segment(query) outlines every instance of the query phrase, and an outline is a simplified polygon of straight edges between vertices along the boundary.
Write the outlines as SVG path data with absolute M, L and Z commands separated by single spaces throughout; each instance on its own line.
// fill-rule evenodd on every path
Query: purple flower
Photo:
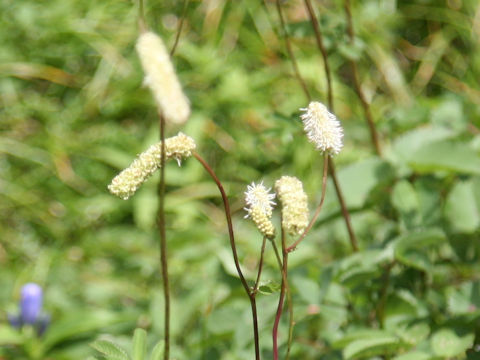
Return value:
M 10 323 L 13 327 L 20 328 L 25 325 L 30 325 L 36 328 L 38 335 L 41 335 L 45 330 L 51 318 L 47 315 L 42 313 L 43 299 L 43 290 L 38 284 L 32 283 L 26 283 L 21 290 L 20 311 L 18 315 L 8 314 L 8 318 Z
M 38 285 L 34 283 L 28 283 L 23 286 L 21 291 L 20 312 L 23 324 L 34 325 L 37 321 L 41 313 L 43 302 L 43 293 L 42 288 Z

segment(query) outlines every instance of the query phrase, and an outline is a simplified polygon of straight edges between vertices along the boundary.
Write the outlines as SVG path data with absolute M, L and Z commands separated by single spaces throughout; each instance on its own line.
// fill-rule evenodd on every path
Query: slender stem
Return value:
M 273 346 L 273 360 L 278 360 L 278 330 L 280 319 L 282 314 L 285 297 L 288 285 L 287 284 L 288 253 L 286 250 L 286 245 L 285 232 L 282 226 L 281 236 L 282 248 L 282 253 L 283 257 L 281 273 L 282 273 L 282 277 L 281 290 L 275 318 L 272 332 Z
M 291 60 L 294 73 L 300 84 L 309 102 L 311 101 L 311 96 L 309 92 L 308 88 L 305 82 L 300 73 L 296 59 L 293 52 L 289 35 L 286 27 L 284 18 L 283 13 L 281 7 L 280 0 L 276 0 L 276 6 L 280 22 L 284 37 L 286 48 L 289 55 L 290 60 Z
M 139 0 L 139 5 L 138 24 L 140 32 L 145 32 L 147 27 L 146 28 L 146 24 L 144 12 L 144 4 L 143 0 Z
M 312 7 L 310 0 L 305 0 L 314 32 L 318 48 L 323 57 L 324 65 L 324 69 L 327 77 L 328 103 L 331 112 L 334 112 L 333 91 L 331 83 L 331 74 L 326 51 L 323 45 L 322 37 L 319 25 Z M 358 251 L 357 241 L 351 223 L 350 215 L 347 207 L 346 206 L 336 173 L 333 160 L 329 162 L 329 172 L 334 184 L 335 189 L 349 236 L 353 251 Z
M 358 69 L 355 60 L 351 59 L 350 64 L 352 71 L 353 78 L 355 90 L 360 101 L 366 118 L 370 133 L 371 140 L 374 146 L 376 153 L 380 156 L 382 156 L 382 150 L 379 142 L 378 135 L 373 118 L 369 102 L 368 102 L 360 84 L 359 75 Z M 349 38 L 350 44 L 354 44 L 355 39 L 355 35 L 353 25 L 352 17 L 350 0 L 345 0 L 344 5 L 346 15 L 347 19 L 347 31 Z
M 249 298 L 251 305 L 253 322 L 255 351 L 255 359 L 260 360 L 260 352 L 259 343 L 258 326 L 256 304 L 254 293 L 250 289 L 241 269 L 238 258 L 234 234 L 229 201 L 222 184 L 213 170 L 198 153 L 194 152 L 193 155 L 202 165 L 212 178 L 216 184 L 220 192 L 224 206 L 226 217 L 231 248 L 232 250 L 235 266 L 241 282 Z
M 336 171 L 333 162 L 329 162 L 329 169 L 340 205 L 342 213 L 349 235 L 351 245 L 354 252 L 358 252 L 358 245 L 357 240 L 352 227 L 351 222 L 350 215 L 348 210 L 336 175 Z
M 313 216 L 309 223 L 303 232 L 297 240 L 293 244 L 286 248 L 286 252 L 292 252 L 305 237 L 311 229 L 319 215 L 324 202 L 326 191 L 326 187 L 328 174 L 329 156 L 327 153 L 324 153 L 324 162 L 322 180 L 321 198 L 319 203 Z
M 252 292 L 255 297 L 258 289 L 258 288 L 263 267 L 264 257 L 264 253 L 266 245 L 266 237 L 263 237 L 262 245 L 261 250 L 260 258 L 258 268 L 257 278 L 256 279 Z
M 176 34 L 175 40 L 171 50 L 170 53 L 171 56 L 173 56 L 179 42 L 179 41 L 183 26 L 186 15 L 187 7 L 188 9 L 189 0 L 184 0 L 182 13 L 181 17 Z
M 165 223 L 164 196 L 165 194 L 165 119 L 161 114 L 159 115 L 160 121 L 161 156 L 160 175 L 160 180 L 157 193 L 159 201 L 158 212 L 158 225 L 160 236 L 160 254 L 161 274 L 163 279 L 164 297 L 164 340 L 165 344 L 164 355 L 165 360 L 169 360 L 170 338 L 170 297 L 168 272 L 167 251 L 167 247 Z
M 277 246 L 274 241 L 275 240 L 271 240 L 272 246 L 274 250 L 274 251 L 280 271 L 282 268 L 282 259 L 281 259 L 279 251 Z
M 320 27 L 312 5 L 310 0 L 304 0 L 310 19 L 315 34 L 315 38 L 323 59 L 327 82 L 327 92 L 329 108 L 333 113 L 333 95 L 331 73 L 327 57 L 327 53 L 324 45 Z
M 289 318 L 288 343 L 287 341 L 287 352 L 285 358 L 285 360 L 289 359 L 291 349 L 291 345 L 293 341 L 293 332 L 294 324 L 293 309 L 292 294 L 291 296 L 290 286 L 287 280 L 286 284 L 287 302 L 288 306 Z

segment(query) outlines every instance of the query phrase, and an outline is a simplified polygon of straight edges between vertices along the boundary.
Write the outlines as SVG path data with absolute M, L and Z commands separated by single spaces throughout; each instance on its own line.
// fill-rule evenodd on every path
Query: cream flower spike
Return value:
M 283 176 L 275 182 L 275 190 L 282 205 L 282 226 L 286 232 L 292 235 L 298 235 L 302 234 L 308 224 L 309 213 L 308 206 L 308 198 L 303 189 L 303 185 L 301 181 L 295 177 L 287 176 Z
M 325 105 L 319 102 L 310 102 L 308 108 L 301 108 L 300 110 L 306 112 L 300 116 L 304 125 L 304 129 L 310 142 L 314 144 L 317 150 L 324 152 L 327 151 L 332 155 L 337 154 L 340 152 L 343 146 L 343 130 L 340 123 L 337 119 L 336 116 L 329 112 Z
M 190 114 L 190 108 L 188 99 L 184 94 L 181 86 L 176 74 L 168 52 L 161 38 L 152 32 L 145 32 L 140 35 L 137 42 L 136 47 L 145 75 L 144 84 L 148 86 L 152 92 L 159 109 L 164 116 L 167 122 L 178 124 L 185 123 Z
M 275 194 L 270 193 L 271 188 L 267 189 L 262 183 L 258 184 L 253 183 L 247 186 L 247 190 L 245 194 L 246 207 L 244 208 L 247 212 L 246 218 L 250 217 L 252 219 L 259 230 L 263 235 L 269 238 L 273 238 L 275 234 L 275 229 L 271 221 L 273 206 L 277 204 L 272 200 L 275 198 Z
M 108 187 L 109 191 L 114 195 L 126 200 L 135 193 L 138 189 L 161 165 L 161 159 L 162 143 L 160 142 L 151 146 L 144 152 L 139 155 L 129 167 L 125 169 L 113 179 L 111 183 Z M 166 160 L 174 158 L 180 166 L 181 160 L 191 156 L 196 147 L 195 141 L 190 137 L 180 132 L 177 136 L 172 137 L 165 140 L 165 156 Z

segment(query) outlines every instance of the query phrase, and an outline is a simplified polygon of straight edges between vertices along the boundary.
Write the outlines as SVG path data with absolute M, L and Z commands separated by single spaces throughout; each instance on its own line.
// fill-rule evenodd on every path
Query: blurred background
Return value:
M 479 326 L 480 166 L 480 5 L 477 0 L 351 1 L 356 41 L 349 43 L 343 2 L 335 0 L 312 1 L 321 25 L 333 78 L 335 111 L 345 130 L 345 148 L 334 160 L 361 251 L 353 255 L 332 183 L 328 185 L 326 202 L 316 226 L 289 261 L 296 324 L 291 359 L 337 359 L 405 356 L 408 360 L 476 358 Z M 102 334 L 109 334 L 127 348 L 135 326 L 147 329 L 151 346 L 162 338 L 163 312 L 156 217 L 158 173 L 127 202 L 110 195 L 106 187 L 114 176 L 159 137 L 157 110 L 148 89 L 142 87 L 143 75 L 134 47 L 137 36 L 137 4 L 127 0 L 84 1 L 62 0 L 2 0 L 0 10 L 0 359 L 83 359 L 96 354 L 89 344 Z M 240 259 L 248 279 L 254 281 L 262 238 L 251 221 L 243 219 L 243 194 L 248 183 L 263 181 L 270 188 L 281 175 L 295 175 L 303 181 L 313 210 L 320 198 L 322 159 L 303 134 L 299 108 L 309 105 L 288 58 L 275 0 L 190 0 L 185 15 L 185 23 L 173 61 L 192 107 L 192 116 L 183 128 L 167 127 L 168 137 L 181 131 L 195 138 L 199 153 L 209 162 L 223 182 L 232 202 Z M 167 232 L 172 292 L 172 359 L 252 359 L 253 350 L 249 304 L 234 269 L 222 205 L 215 185 L 197 162 L 190 158 L 179 167 L 173 162 L 166 167 Z M 314 99 L 326 103 L 326 83 L 323 64 L 303 0 L 280 1 L 299 68 Z M 41 339 L 11 328 L 6 314 L 17 312 L 21 286 L 30 281 L 41 285 L 44 291 L 44 311 L 51 315 L 50 326 Z M 281 278 L 271 246 L 267 246 L 265 267 L 258 302 L 263 358 L 271 358 L 271 331 Z M 145 3 L 147 24 L 172 47 L 181 16 L 184 2 L 168 0 Z M 353 80 L 350 62 L 356 61 L 362 89 L 371 108 L 384 156 L 376 155 Z M 285 351 L 287 316 L 280 329 L 281 351 Z

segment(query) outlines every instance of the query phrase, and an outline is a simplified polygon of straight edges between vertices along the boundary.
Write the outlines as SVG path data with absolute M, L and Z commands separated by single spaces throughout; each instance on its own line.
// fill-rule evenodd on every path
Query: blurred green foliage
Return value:
M 315 229 L 290 257 L 290 279 L 295 312 L 295 329 L 291 359 L 340 359 L 377 358 L 407 360 L 479 358 L 480 144 L 480 4 L 475 0 L 373 0 L 352 2 L 356 42 L 349 46 L 342 0 L 315 1 L 332 69 L 336 113 L 345 128 L 345 148 L 334 160 L 362 251 L 352 254 L 333 186 L 329 184 L 324 208 Z M 130 163 L 134 156 L 159 139 L 157 112 L 148 90 L 142 87 L 143 75 L 133 47 L 138 34 L 136 5 L 130 1 L 4 0 L 0 3 L 0 318 L 0 359 L 81 359 L 98 354 L 90 345 L 101 333 L 115 334 L 115 341 L 127 350 L 135 327 L 148 329 L 147 343 L 150 351 L 162 336 L 162 299 L 158 266 L 158 238 L 155 225 L 157 177 L 148 181 L 130 201 L 122 201 L 107 193 L 106 187 L 115 174 Z M 294 175 L 303 180 L 313 208 L 320 197 L 322 159 L 304 137 L 298 111 L 307 102 L 293 73 L 285 48 L 274 1 L 191 0 L 174 62 L 192 108 L 192 117 L 182 131 L 196 139 L 200 153 L 212 164 L 231 196 L 241 261 L 248 279 L 254 281 L 261 239 L 251 223 L 242 219 L 243 193 L 248 182 L 264 180 L 269 187 L 281 175 Z M 192 158 L 179 167 L 170 163 L 167 168 L 167 229 L 172 289 L 173 359 L 252 359 L 253 351 L 249 305 L 233 266 L 221 203 L 215 186 Z M 300 70 L 316 100 L 326 101 L 326 85 L 322 62 L 302 0 L 282 1 Z M 26 328 L 22 333 L 9 328 L 5 314 L 16 311 L 20 286 L 32 280 L 45 287 L 45 309 L 53 316 L 50 327 L 42 339 L 35 339 Z M 281 279 L 272 250 L 268 247 L 258 304 L 263 358 L 271 358 L 271 330 Z M 147 22 L 172 46 L 183 5 L 181 0 L 146 3 Z M 362 86 L 369 99 L 385 156 L 375 156 L 361 107 L 353 86 L 349 60 L 358 61 Z M 284 317 L 279 331 L 284 354 L 288 323 Z M 168 128 L 171 135 L 181 129 Z

